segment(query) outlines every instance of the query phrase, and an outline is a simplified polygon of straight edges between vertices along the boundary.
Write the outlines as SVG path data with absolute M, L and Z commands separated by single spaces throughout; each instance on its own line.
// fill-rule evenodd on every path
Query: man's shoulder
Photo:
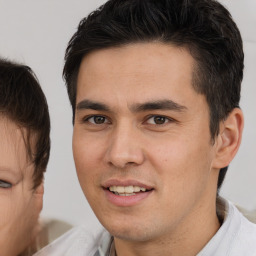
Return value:
M 240 219 L 241 223 L 240 228 L 238 229 L 236 234 L 234 234 L 234 246 L 231 251 L 231 255 L 241 255 L 256 256 L 256 224 L 251 222 L 240 213 L 236 213 L 240 215 Z
M 98 241 L 100 241 L 102 237 L 107 232 L 102 229 L 98 230 L 93 232 L 88 230 L 89 229 L 83 226 L 79 226 L 81 227 L 76 227 L 72 229 L 38 252 L 33 256 L 67 256 L 71 255 L 82 256 L 86 255 L 87 256 L 93 256 L 96 252 L 98 248 Z
M 228 250 L 229 254 L 227 255 L 241 256 L 239 255 L 248 256 L 256 256 L 256 224 L 248 220 L 233 204 L 229 202 L 229 206 L 230 210 L 229 211 L 231 216 L 229 225 L 231 226 L 228 228 L 231 232 L 227 231 L 226 235 L 229 249 Z
M 256 225 L 248 220 L 231 202 L 221 199 L 222 210 L 223 222 L 220 228 L 217 232 L 208 243 L 202 250 L 197 256 L 217 256 L 221 255 L 238 256 L 256 256 Z

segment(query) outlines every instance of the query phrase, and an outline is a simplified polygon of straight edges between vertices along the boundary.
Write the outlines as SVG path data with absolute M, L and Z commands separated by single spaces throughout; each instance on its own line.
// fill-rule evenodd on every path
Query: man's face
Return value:
M 1 255 L 16 256 L 30 243 L 38 230 L 37 222 L 42 206 L 42 195 L 33 190 L 33 177 L 34 165 L 29 160 L 27 154 L 26 146 L 24 142 L 22 133 L 19 127 L 13 122 L 4 117 L 0 117 L 0 139 L 1 143 L 0 152 L 0 241 Z
M 188 51 L 170 45 L 157 43 L 144 43 L 96 51 L 86 56 L 83 60 L 80 67 L 77 84 L 76 113 L 73 138 L 73 151 L 78 177 L 83 191 L 95 214 L 108 231 L 117 238 L 135 241 L 150 241 L 183 232 L 187 232 L 200 223 L 204 223 L 203 219 L 215 214 L 216 185 L 218 176 L 218 170 L 213 168 L 216 148 L 212 143 L 209 128 L 209 109 L 204 96 L 197 93 L 192 86 L 192 77 L 194 61 Z

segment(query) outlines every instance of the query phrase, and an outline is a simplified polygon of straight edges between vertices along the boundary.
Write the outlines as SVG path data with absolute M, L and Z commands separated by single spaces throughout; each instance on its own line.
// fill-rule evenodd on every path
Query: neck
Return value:
M 219 229 L 220 225 L 216 212 L 216 204 L 214 199 L 214 204 L 211 206 L 207 205 L 206 209 L 202 209 L 202 205 L 188 217 L 182 221 L 179 225 L 169 232 L 160 237 L 146 241 L 130 241 L 114 238 L 115 247 L 117 256 L 145 256 L 143 255 L 152 256 L 158 255 L 165 256 L 175 256 L 173 255 L 186 256 L 197 255 L 211 239 Z

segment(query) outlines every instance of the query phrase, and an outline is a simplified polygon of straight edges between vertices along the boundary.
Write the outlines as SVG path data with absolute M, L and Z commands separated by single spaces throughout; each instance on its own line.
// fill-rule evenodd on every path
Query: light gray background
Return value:
M 50 111 L 52 126 L 51 136 L 52 142 L 51 156 L 45 180 L 45 195 L 42 216 L 65 220 L 75 225 L 85 224 L 91 229 L 97 222 L 84 197 L 78 182 L 73 161 L 71 145 L 72 136 L 71 111 L 62 76 L 62 72 L 64 52 L 68 41 L 75 31 L 79 21 L 91 11 L 102 4 L 105 0 L 77 0 L 73 1 L 63 0 L 0 0 L 0 56 L 23 62 L 32 67 L 39 79 L 48 100 Z M 256 156 L 255 152 L 256 140 L 256 98 L 256 71 L 255 67 L 256 59 L 256 0 L 221 0 L 227 6 L 240 29 L 244 40 L 245 58 L 245 74 L 242 89 L 242 96 L 241 105 L 245 115 L 245 126 L 243 140 L 239 153 L 231 165 L 222 190 L 222 195 L 236 203 L 250 210 L 256 207 L 256 181 L 255 162 Z

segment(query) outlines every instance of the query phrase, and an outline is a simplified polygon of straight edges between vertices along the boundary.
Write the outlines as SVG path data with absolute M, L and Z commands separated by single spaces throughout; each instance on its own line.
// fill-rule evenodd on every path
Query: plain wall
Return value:
M 23 62 L 32 67 L 39 79 L 48 100 L 51 118 L 51 136 L 52 144 L 51 155 L 45 180 L 45 189 L 44 208 L 42 213 L 43 217 L 57 218 L 68 221 L 74 225 L 85 224 L 92 228 L 98 223 L 84 197 L 77 179 L 72 154 L 72 114 L 65 87 L 62 77 L 63 59 L 67 43 L 75 31 L 80 20 L 105 1 L 101 0 L 78 0 L 74 1 L 60 0 L 0 0 L 0 56 Z M 223 0 L 222 2 L 227 6 L 241 30 L 244 41 L 245 59 L 245 67 L 244 80 L 242 86 L 242 93 L 241 106 L 244 111 L 245 119 L 245 126 L 243 140 L 239 153 L 230 166 L 221 194 L 236 203 L 248 209 L 256 208 L 256 175 L 254 163 L 256 156 L 255 152 L 256 138 L 256 102 L 255 98 L 256 94 L 256 71 L 255 67 L 256 59 L 256 15 L 255 17 L 256 0 Z

